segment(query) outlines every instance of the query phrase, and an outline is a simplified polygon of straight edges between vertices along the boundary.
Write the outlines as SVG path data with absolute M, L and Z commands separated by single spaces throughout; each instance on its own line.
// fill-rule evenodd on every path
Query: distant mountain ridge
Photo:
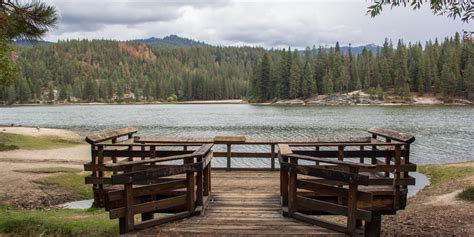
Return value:
M 124 41 L 120 41 L 118 42 L 141 43 L 151 45 L 158 45 L 166 47 L 181 47 L 204 46 L 214 46 L 204 42 L 191 39 L 172 34 L 173 35 L 166 36 L 162 38 L 153 37 L 142 39 L 136 39 Z M 381 47 L 373 43 L 370 44 L 352 47 L 352 54 L 356 55 L 360 54 L 365 47 L 370 51 L 375 54 Z M 45 45 L 54 44 L 54 42 L 44 41 L 16 40 L 12 42 L 14 45 L 23 46 L 31 46 L 34 44 Z M 343 54 L 347 54 L 349 50 L 349 46 L 341 46 L 340 49 Z M 329 51 L 330 47 L 323 48 L 327 51 Z M 302 49 L 299 53 L 303 53 Z
M 366 48 L 368 49 L 366 50 L 372 51 L 373 54 L 377 53 L 377 52 L 381 47 L 377 45 L 372 43 L 372 44 L 363 45 L 361 46 L 351 47 L 352 54 L 357 55 L 361 53 L 362 53 L 363 49 Z M 341 46 L 340 48 L 342 53 L 344 54 L 348 54 L 349 50 L 349 46 Z
M 13 41 L 13 44 L 19 46 L 31 46 L 35 44 L 40 45 L 45 45 L 54 44 L 54 42 L 45 41 L 41 40 L 34 40 L 18 39 Z
M 137 43 L 152 44 L 157 44 L 165 46 L 175 47 L 179 47 L 200 46 L 210 46 L 210 45 L 204 42 L 198 41 L 191 39 L 182 37 L 175 35 L 170 35 L 163 38 L 149 37 L 151 38 L 143 39 L 138 39 L 126 41 L 129 42 Z

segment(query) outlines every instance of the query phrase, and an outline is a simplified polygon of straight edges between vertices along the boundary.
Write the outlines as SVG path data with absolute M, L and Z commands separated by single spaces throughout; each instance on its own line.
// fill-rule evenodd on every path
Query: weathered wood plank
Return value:
M 393 139 L 393 140 L 398 141 L 404 142 L 409 144 L 415 141 L 415 137 L 413 135 L 405 133 L 403 133 L 388 129 L 376 128 L 370 128 L 368 132 L 374 135 L 380 136 Z
M 127 136 L 138 132 L 137 128 L 132 128 L 128 127 L 130 128 L 124 128 L 108 131 L 103 132 L 94 134 L 86 137 L 85 141 L 90 144 L 98 143 L 104 141 L 113 139 L 124 136 Z
M 137 214 L 147 212 L 156 211 L 169 208 L 175 206 L 184 205 L 186 201 L 186 195 L 180 195 L 182 196 L 178 196 L 164 199 L 145 203 L 141 204 L 136 204 L 132 206 L 132 212 L 133 214 Z M 111 209 L 109 215 L 110 219 L 114 219 L 122 217 L 126 215 L 126 208 L 124 207 L 120 207 L 122 208 Z
M 306 208 L 314 208 L 322 211 L 327 212 L 338 215 L 342 215 L 346 216 L 349 214 L 347 206 L 340 205 L 332 203 L 322 201 L 308 198 L 300 196 L 296 196 L 296 200 L 298 207 L 298 211 L 304 210 Z M 361 209 L 357 209 L 354 213 L 357 218 L 363 220 L 370 221 L 371 217 L 371 213 L 372 212 Z

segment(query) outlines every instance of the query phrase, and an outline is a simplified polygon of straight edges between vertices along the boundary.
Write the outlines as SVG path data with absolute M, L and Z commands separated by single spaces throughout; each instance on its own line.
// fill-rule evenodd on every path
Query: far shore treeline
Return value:
M 242 47 L 226 47 L 205 45 L 172 47 L 155 44 L 146 44 L 105 40 L 70 40 L 46 45 L 16 46 L 16 59 L 20 69 L 19 79 L 10 87 L 0 87 L 0 100 L 7 104 L 20 103 L 59 102 L 116 102 L 237 99 L 244 98 L 251 102 L 258 102 L 282 99 L 307 98 L 317 95 L 349 92 L 362 89 L 381 95 L 386 94 L 405 97 L 416 91 L 419 95 L 432 95 L 443 98 L 447 103 L 455 97 L 473 100 L 474 94 L 474 44 L 464 43 L 457 33 L 454 37 L 422 43 L 405 43 L 399 40 L 396 44 L 387 39 L 379 49 L 375 51 L 364 48 L 360 54 L 342 51 L 339 44 L 329 49 L 320 47 L 307 48 L 301 52 L 290 49 L 266 50 L 262 48 Z

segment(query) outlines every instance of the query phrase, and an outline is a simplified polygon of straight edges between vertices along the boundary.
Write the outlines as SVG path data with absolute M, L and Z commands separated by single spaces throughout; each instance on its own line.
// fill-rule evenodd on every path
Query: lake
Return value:
M 412 149 L 412 161 L 418 164 L 457 162 L 473 160 L 474 140 L 474 106 L 278 106 L 239 104 L 155 104 L 153 105 L 73 105 L 0 107 L 0 124 L 5 125 L 13 124 L 18 125 L 70 129 L 84 135 L 103 130 L 132 126 L 138 128 L 141 135 L 182 136 L 244 135 L 258 137 L 301 137 L 305 138 L 326 137 L 368 136 L 367 130 L 372 127 L 388 128 L 414 134 L 416 139 Z

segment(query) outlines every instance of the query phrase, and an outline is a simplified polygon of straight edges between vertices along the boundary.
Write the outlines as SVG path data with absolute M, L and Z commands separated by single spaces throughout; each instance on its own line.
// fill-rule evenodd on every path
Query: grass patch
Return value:
M 434 186 L 447 181 L 459 179 L 470 175 L 474 175 L 474 167 L 469 165 L 463 166 L 451 166 L 445 165 L 432 164 L 428 165 L 423 165 L 418 167 L 418 172 L 422 173 L 427 176 L 430 180 L 432 186 Z
M 79 144 L 78 142 L 70 141 L 61 139 L 57 137 L 45 136 L 37 137 L 15 134 L 0 132 L 0 151 L 18 149 L 48 149 L 57 148 L 70 147 Z
M 0 143 L 0 151 L 6 151 L 18 149 L 18 146 L 14 145 L 7 145 Z
M 107 213 L 102 210 L 91 209 L 83 210 L 78 210 L 66 209 L 42 211 L 32 210 L 18 210 L 0 206 L 0 235 L 23 236 L 117 236 L 118 230 L 118 225 L 116 220 L 110 220 Z
M 70 193 L 71 198 L 79 200 L 80 199 L 89 199 L 93 198 L 93 195 L 91 185 L 84 184 L 84 178 L 85 176 L 79 173 L 63 173 L 65 174 L 56 175 L 44 178 L 35 182 L 44 185 L 50 185 L 58 187 Z
M 25 173 L 42 174 L 64 173 L 78 173 L 82 171 L 80 169 L 65 167 L 45 167 L 43 168 L 36 168 L 19 170 L 15 170 L 15 172 Z
M 466 188 L 463 191 L 457 195 L 457 197 L 463 200 L 474 202 L 474 186 L 470 186 Z

